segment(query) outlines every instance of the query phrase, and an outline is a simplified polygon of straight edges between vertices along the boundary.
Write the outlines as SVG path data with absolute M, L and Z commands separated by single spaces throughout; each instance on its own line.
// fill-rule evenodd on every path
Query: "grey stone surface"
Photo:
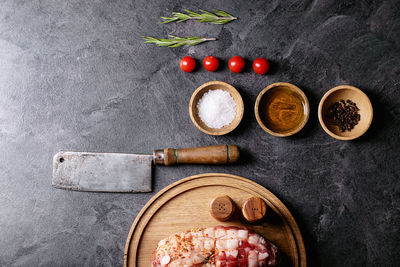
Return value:
M 136 1 L 34 0 L 30 1 L 2 0 L 0 4 L 0 266 L 117 266 L 122 264 L 125 240 L 134 218 L 149 198 L 165 186 L 184 177 L 204 172 L 223 172 L 244 176 L 267 187 L 287 205 L 296 218 L 306 242 L 309 264 L 313 266 L 398 266 L 400 259 L 399 223 L 400 219 L 400 151 L 399 147 L 400 85 L 400 3 L 396 1 L 335 1 L 331 0 L 295 1 Z M 51 188 L 52 156 L 59 150 L 150 153 L 156 148 L 221 144 L 238 144 L 244 152 L 243 162 L 236 166 L 197 166 L 157 167 L 154 173 L 154 193 L 124 194 L 73 192 Z M 374 105 L 374 121 L 368 133 L 356 141 L 344 142 L 335 140 L 326 134 L 319 125 L 316 113 L 319 100 L 327 90 L 339 84 L 351 84 L 365 90 Z M 304 130 L 293 137 L 282 139 L 267 135 L 255 122 L 253 107 L 258 91 L 277 80 L 291 82 L 303 89 L 311 104 L 311 117 Z M 246 107 L 244 119 L 238 129 L 226 136 L 218 137 L 209 136 L 197 130 L 189 119 L 188 102 L 194 89 L 208 80 L 222 80 L 232 84 L 242 93 Z M 189 23 L 158 25 L 159 17 L 184 8 L 221 9 L 239 17 L 238 21 L 223 26 Z M 187 48 L 160 48 L 142 43 L 141 35 L 164 36 L 168 34 L 218 37 L 218 41 Z M 245 56 L 248 62 L 261 55 L 273 61 L 272 73 L 263 77 L 254 73 L 249 68 L 242 74 L 231 74 L 226 65 L 228 59 L 235 55 Z M 224 60 L 222 70 L 211 74 L 202 68 L 191 74 L 181 72 L 178 67 L 179 58 L 189 54 L 200 61 L 207 55 L 215 55 Z

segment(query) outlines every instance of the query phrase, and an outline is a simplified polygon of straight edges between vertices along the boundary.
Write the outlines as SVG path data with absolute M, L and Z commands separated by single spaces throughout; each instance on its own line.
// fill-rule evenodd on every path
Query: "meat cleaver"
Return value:
M 52 183 L 53 187 L 62 189 L 82 191 L 113 192 L 150 192 L 152 189 L 152 161 L 156 165 L 163 165 L 168 166 L 178 164 L 222 164 L 238 162 L 239 156 L 239 150 L 237 146 L 231 145 L 217 145 L 204 147 L 177 149 L 168 148 L 154 151 L 153 155 L 113 153 L 70 152 L 60 151 L 53 157 L 53 174 Z

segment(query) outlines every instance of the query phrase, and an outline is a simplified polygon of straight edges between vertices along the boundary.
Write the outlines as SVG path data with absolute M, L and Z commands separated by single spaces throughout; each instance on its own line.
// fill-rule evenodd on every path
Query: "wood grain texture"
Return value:
M 231 85 L 225 82 L 219 81 L 211 81 L 203 84 L 195 90 L 191 97 L 189 105 L 189 111 L 190 117 L 192 121 L 199 130 L 207 134 L 212 135 L 224 135 L 234 130 L 240 123 L 243 117 L 244 111 L 244 105 L 243 100 L 239 92 Z M 234 100 L 236 104 L 236 114 L 234 120 L 230 124 L 218 129 L 208 127 L 200 118 L 198 114 L 198 110 L 197 106 L 199 101 L 203 96 L 206 93 L 211 90 L 216 90 L 221 89 L 227 91 L 231 95 Z
M 243 205 L 242 206 L 242 214 L 246 221 L 250 223 L 254 223 L 262 220 L 266 214 L 267 210 L 267 207 L 263 199 L 262 199 L 258 197 L 252 197 L 248 199 L 247 199 Z
M 160 150 L 156 150 L 154 153 L 155 157 L 154 164 L 160 164 L 168 166 L 172 165 L 181 164 L 222 164 L 233 163 L 237 162 L 240 156 L 239 148 L 234 145 L 217 145 L 215 146 L 208 146 L 191 148 L 175 149 L 171 148 L 167 148 L 163 150 L 163 156 L 157 156 L 160 154 Z
M 228 196 L 226 195 L 222 195 L 224 196 L 219 196 L 212 200 L 210 204 L 210 213 L 216 220 L 221 221 L 226 221 L 231 218 L 234 214 L 236 209 L 235 204 L 232 199 Z
M 149 266 L 152 253 L 160 240 L 174 233 L 180 232 L 197 227 L 211 227 L 219 225 L 230 226 L 243 226 L 253 230 L 278 246 L 283 255 L 284 266 L 291 266 L 302 267 L 306 266 L 306 255 L 303 240 L 299 229 L 292 215 L 282 202 L 269 191 L 260 185 L 245 178 L 227 174 L 212 173 L 192 176 L 178 181 L 166 187 L 149 200 L 137 216 L 132 226 L 127 239 L 124 257 L 124 266 L 142 267 Z M 271 215 L 265 220 L 258 224 L 248 224 L 243 220 L 237 219 L 226 222 L 219 222 L 209 214 L 209 201 L 222 194 L 229 195 L 236 204 L 240 205 L 253 196 L 261 197 L 271 210 Z
M 341 140 L 352 140 L 357 138 L 364 134 L 368 129 L 372 123 L 373 115 L 373 108 L 370 100 L 366 94 L 362 91 L 354 86 L 346 85 L 341 85 L 331 89 L 327 92 L 325 94 L 320 101 L 318 109 L 318 116 L 321 126 L 324 130 L 328 134 L 336 139 Z M 331 122 L 327 117 L 327 113 L 329 108 L 333 103 L 338 102 L 343 99 L 345 101 L 349 99 L 355 103 L 360 110 L 358 112 L 360 115 L 360 120 L 356 126 L 350 131 L 341 132 L 338 126 Z

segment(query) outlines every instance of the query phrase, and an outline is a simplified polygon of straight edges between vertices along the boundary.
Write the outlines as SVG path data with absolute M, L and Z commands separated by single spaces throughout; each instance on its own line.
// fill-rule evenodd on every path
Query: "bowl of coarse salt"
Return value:
M 189 106 L 189 111 L 191 119 L 195 126 L 204 133 L 211 135 L 224 135 L 234 130 L 240 123 L 242 119 L 244 111 L 244 104 L 240 93 L 230 84 L 220 81 L 210 81 L 198 87 L 192 95 Z

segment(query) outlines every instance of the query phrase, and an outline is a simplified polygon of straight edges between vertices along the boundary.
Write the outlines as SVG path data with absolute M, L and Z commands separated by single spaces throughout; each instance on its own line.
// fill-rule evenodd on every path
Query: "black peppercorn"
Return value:
M 360 119 L 360 114 L 358 114 L 359 109 L 354 102 L 348 99 L 346 101 L 342 99 L 340 101 L 333 104 L 328 108 L 328 116 L 334 124 L 338 126 L 341 132 L 343 132 L 347 130 L 350 131 L 357 125 Z

